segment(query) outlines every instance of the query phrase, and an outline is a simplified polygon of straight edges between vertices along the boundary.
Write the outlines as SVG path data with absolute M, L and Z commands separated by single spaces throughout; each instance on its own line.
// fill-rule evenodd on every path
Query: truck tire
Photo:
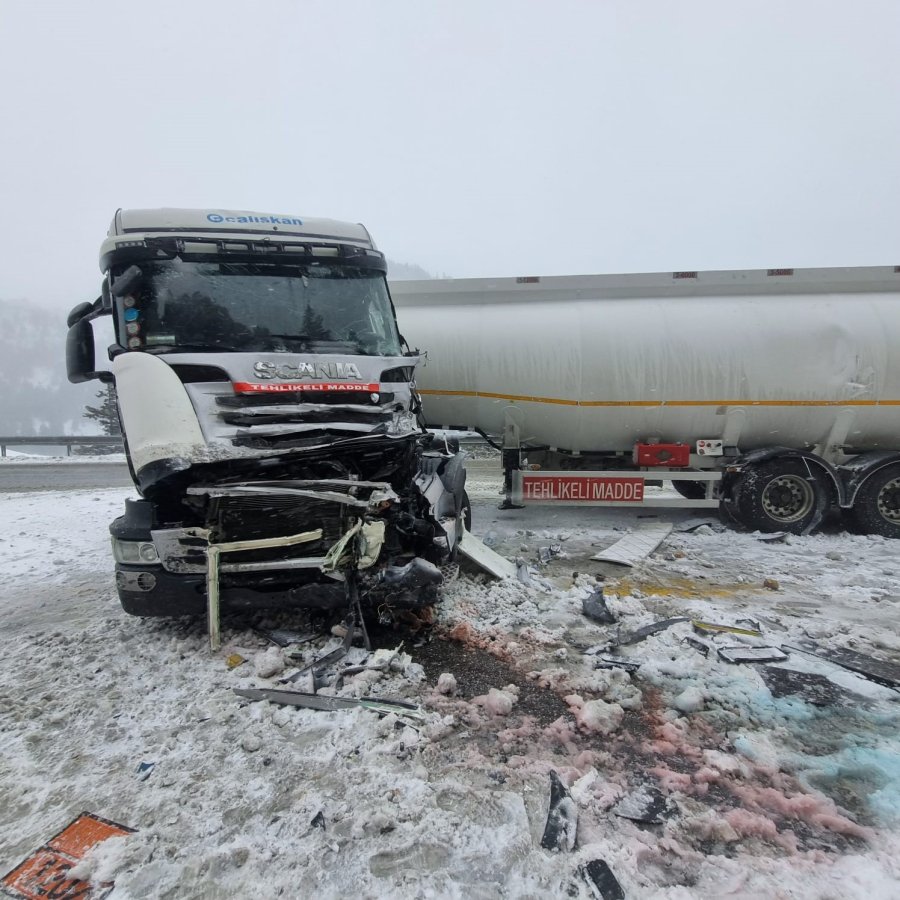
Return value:
M 741 474 L 734 491 L 734 501 L 728 510 L 738 522 L 747 528 L 769 533 L 783 531 L 795 534 L 806 534 L 821 521 L 830 501 L 830 491 L 824 477 L 802 459 L 774 459 L 746 468 Z
M 850 526 L 855 532 L 876 534 L 891 538 L 900 538 L 900 464 L 894 464 L 876 472 L 865 481 L 858 492 L 852 507 L 846 514 Z

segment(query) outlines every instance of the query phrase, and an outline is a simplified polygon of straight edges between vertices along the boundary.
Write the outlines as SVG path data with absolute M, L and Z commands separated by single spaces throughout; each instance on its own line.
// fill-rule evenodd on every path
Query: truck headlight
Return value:
M 153 542 L 129 541 L 112 538 L 112 548 L 114 557 L 117 562 L 125 564 L 152 564 L 159 563 L 159 556 Z

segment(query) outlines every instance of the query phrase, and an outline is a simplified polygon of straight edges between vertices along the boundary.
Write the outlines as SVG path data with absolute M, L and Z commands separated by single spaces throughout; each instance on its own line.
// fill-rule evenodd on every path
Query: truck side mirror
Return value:
M 80 383 L 92 380 L 98 379 L 104 382 L 111 382 L 113 378 L 112 372 L 95 370 L 95 352 L 93 328 L 89 319 L 77 318 L 70 326 L 67 334 L 66 351 L 67 374 L 70 383 Z M 71 320 L 76 311 L 82 306 L 92 309 L 92 304 L 87 303 L 75 308 L 69 318 Z
M 70 328 L 77 322 L 93 311 L 93 304 L 89 302 L 83 302 L 76 305 L 69 314 L 67 320 L 67 326 Z

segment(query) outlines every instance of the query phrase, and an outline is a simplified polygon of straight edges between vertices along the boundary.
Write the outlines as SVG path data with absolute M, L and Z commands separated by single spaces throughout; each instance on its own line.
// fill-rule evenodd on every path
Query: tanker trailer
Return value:
M 727 517 L 751 529 L 808 533 L 831 509 L 840 510 L 852 529 L 900 538 L 900 266 L 442 280 L 394 283 L 391 288 L 400 326 L 411 346 L 427 349 L 427 363 L 418 376 L 428 426 L 475 429 L 494 440 L 501 450 L 507 506 L 546 504 L 720 508 Z M 648 483 L 670 480 L 679 494 L 645 491 Z

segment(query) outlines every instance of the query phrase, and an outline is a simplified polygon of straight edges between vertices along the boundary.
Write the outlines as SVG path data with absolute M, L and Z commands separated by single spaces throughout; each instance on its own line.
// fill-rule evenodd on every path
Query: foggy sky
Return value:
M 894 0 L 847 0 L 546 2 L 463 0 L 449 2 L 155 1 L 151 3 L 0 0 L 0 297 L 66 308 L 98 293 L 97 250 L 117 207 L 219 207 L 363 221 L 390 258 L 452 276 L 590 273 L 689 269 L 900 264 L 900 5 Z

